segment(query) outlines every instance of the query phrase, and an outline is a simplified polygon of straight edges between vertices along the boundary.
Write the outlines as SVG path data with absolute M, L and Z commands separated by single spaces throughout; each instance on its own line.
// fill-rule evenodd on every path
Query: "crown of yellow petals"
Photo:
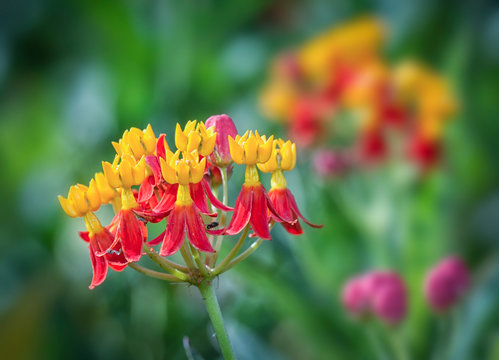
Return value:
M 190 183 L 198 183 L 202 180 L 206 166 L 206 158 L 199 159 L 199 153 L 195 150 L 188 153 L 182 153 L 182 159 L 180 159 L 180 150 L 178 150 L 174 153 L 170 152 L 166 154 L 166 159 L 160 158 L 160 164 L 163 177 L 167 183 L 172 184 L 188 185 Z
M 198 123 L 195 119 L 194 121 L 188 121 L 183 131 L 181 127 L 177 122 L 175 134 L 175 143 L 178 150 L 186 153 L 190 153 L 193 151 L 197 151 L 202 156 L 207 156 L 213 152 L 216 140 L 216 134 L 213 128 L 206 128 L 203 122 Z
M 274 135 L 267 139 L 265 135 L 260 136 L 256 130 L 254 134 L 253 131 L 247 131 L 242 137 L 237 135 L 235 139 L 229 136 L 229 144 L 231 156 L 233 160 L 236 164 L 240 164 L 253 165 L 267 162 L 272 153 Z
M 139 159 L 145 155 L 151 155 L 155 152 L 157 140 L 150 124 L 143 131 L 135 127 L 125 130 L 121 139 L 117 142 L 111 142 L 118 156 L 122 157 L 125 154 L 132 155 L 135 159 Z
M 278 139 L 274 141 L 272 151 L 269 159 L 267 162 L 257 165 L 259 169 L 263 172 L 273 172 L 279 170 L 287 171 L 291 171 L 295 167 L 296 161 L 296 145 L 289 140 L 285 142 L 283 139 Z
M 101 200 L 96 181 L 92 178 L 88 187 L 81 184 L 77 184 L 70 187 L 67 198 L 62 196 L 58 196 L 61 206 L 68 216 L 73 217 L 80 217 L 85 215 L 89 212 L 98 210 L 101 204 Z
M 143 155 L 137 162 L 134 157 L 128 153 L 124 153 L 121 157 L 116 156 L 112 164 L 103 160 L 102 164 L 103 170 L 108 183 L 111 187 L 116 188 L 124 187 L 125 188 L 131 188 L 132 186 L 141 184 L 144 180 L 147 174 L 146 162 Z

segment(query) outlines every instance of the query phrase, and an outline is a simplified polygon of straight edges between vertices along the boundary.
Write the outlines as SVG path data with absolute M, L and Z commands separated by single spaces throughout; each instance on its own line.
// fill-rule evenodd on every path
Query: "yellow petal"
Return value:
M 120 188 L 122 184 L 117 171 L 115 169 L 111 163 L 104 161 L 102 163 L 102 167 L 106 178 L 109 185 L 114 188 Z
M 105 204 L 109 202 L 113 199 L 115 195 L 115 191 L 111 188 L 104 174 L 99 172 L 95 174 L 95 182 L 101 198 L 101 202 Z
M 123 150 L 120 143 L 116 142 L 113 141 L 112 144 L 117 154 L 117 155 L 121 156 L 123 152 Z
M 128 143 L 130 147 L 133 152 L 133 154 L 136 159 L 140 159 L 144 154 L 144 149 L 142 144 L 140 140 L 140 135 L 139 135 L 135 133 L 130 133 L 130 135 L 128 139 Z M 142 133 L 140 130 L 140 134 L 142 135 Z
M 146 170 L 146 165 L 145 158 L 146 157 L 142 156 L 139 162 L 135 165 L 133 169 L 133 173 L 134 185 L 138 185 L 142 183 L 145 179 L 147 171 Z
M 59 195 L 58 198 L 61 206 L 63 210 L 68 216 L 73 217 L 77 217 L 81 216 L 76 210 L 71 202 L 67 199 Z
M 177 123 L 175 133 L 175 144 L 178 150 L 185 151 L 186 151 L 188 142 L 188 138 L 184 133 L 181 128 L 180 124 Z
M 258 149 L 258 162 L 267 162 L 269 159 L 272 153 L 273 145 L 274 147 L 273 140 L 273 134 L 264 144 L 259 146 Z
M 156 138 L 152 128 L 150 124 L 149 123 L 144 131 L 144 134 L 142 138 L 142 141 L 146 150 L 148 155 L 152 155 L 154 152 L 156 148 L 157 139 Z M 167 148 L 169 149 L 167 144 L 166 143 L 165 149 Z
M 190 132 L 188 136 L 188 142 L 186 152 L 190 152 L 198 149 L 201 143 L 201 135 L 196 131 L 192 131 L 194 132 Z
M 182 161 L 179 161 L 176 167 L 177 176 L 178 180 L 178 183 L 182 185 L 188 185 L 190 181 L 189 177 L 190 173 L 190 168 L 185 161 L 181 160 Z
M 101 204 L 101 199 L 97 184 L 95 180 L 96 179 L 91 179 L 88 189 L 86 193 L 86 196 L 90 210 L 93 211 L 97 211 L 99 208 Z
M 175 169 L 169 165 L 165 159 L 161 158 L 160 159 L 160 165 L 162 174 L 165 181 L 170 184 L 174 184 L 178 182 L 177 179 Z
M 233 160 L 236 164 L 244 164 L 244 152 L 242 147 L 230 136 L 228 137 L 229 141 L 229 147 L 231 156 Z
M 191 183 L 199 183 L 202 179 L 203 178 L 206 166 L 206 158 L 203 158 L 199 163 L 191 167 Z
M 132 170 L 132 164 L 129 158 L 122 158 L 121 162 L 118 168 L 119 174 L 123 187 L 129 188 L 134 185 L 134 182 Z
M 207 156 L 211 154 L 213 151 L 216 141 L 216 134 L 210 136 L 208 136 L 203 140 L 199 153 L 203 156 Z
M 76 186 L 71 186 L 69 192 L 68 196 L 68 200 L 71 201 L 74 207 L 78 213 L 83 215 L 89 211 L 87 200 L 86 200 L 84 191 Z
M 244 149 L 245 163 L 249 165 L 253 165 L 257 163 L 258 147 L 258 139 L 251 133 L 246 141 L 245 141 L 244 145 Z

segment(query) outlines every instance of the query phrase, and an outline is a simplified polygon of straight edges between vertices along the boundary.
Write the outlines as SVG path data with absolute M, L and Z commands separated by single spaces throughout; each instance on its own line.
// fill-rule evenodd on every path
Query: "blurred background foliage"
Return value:
M 499 6 L 493 0 L 472 2 L 368 0 L 252 1 L 189 1 L 5 0 L 0 3 L 0 167 L 1 171 L 0 282 L 0 352 L 3 359 L 186 359 L 181 339 L 188 335 L 191 346 L 207 360 L 219 357 L 198 290 L 179 285 L 171 286 L 126 270 L 121 274 L 111 273 L 105 284 L 90 292 L 91 269 L 86 246 L 76 234 L 84 225 L 65 217 L 55 198 L 76 182 L 86 182 L 114 152 L 109 141 L 117 139 L 126 127 L 152 125 L 157 132 L 164 131 L 171 141 L 174 124 L 225 112 L 233 118 L 240 132 L 253 127 L 264 133 L 284 134 L 279 125 L 267 122 L 259 112 L 257 98 L 272 58 L 285 48 L 296 45 L 336 23 L 367 13 L 380 15 L 391 28 L 386 55 L 391 61 L 414 55 L 448 77 L 460 100 L 460 111 L 445 135 L 445 156 L 439 168 L 418 182 L 407 181 L 390 165 L 371 173 L 359 173 L 327 183 L 313 176 L 305 153 L 300 153 L 298 169 L 287 180 L 303 210 L 312 221 L 327 224 L 322 231 L 308 228 L 303 236 L 293 239 L 276 226 L 272 244 L 264 244 L 252 258 L 218 280 L 221 304 L 239 359 L 369 359 L 374 357 L 362 327 L 345 315 L 338 298 L 344 279 L 374 266 L 400 270 L 409 285 L 411 311 L 402 329 L 415 359 L 428 358 L 434 346 L 438 322 L 424 302 L 421 289 L 425 270 L 448 253 L 460 254 L 474 271 L 474 288 L 462 306 L 451 358 L 456 359 L 499 359 L 499 256 L 499 159 L 497 155 L 499 136 Z M 230 187 L 233 203 L 242 179 L 241 169 L 237 168 Z

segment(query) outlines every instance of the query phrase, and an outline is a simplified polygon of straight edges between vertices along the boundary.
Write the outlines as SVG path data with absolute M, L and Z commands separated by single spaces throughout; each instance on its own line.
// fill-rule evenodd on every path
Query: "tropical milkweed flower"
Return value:
M 405 317 L 407 310 L 407 295 L 405 285 L 401 277 L 396 273 L 389 271 L 372 271 L 349 280 L 343 288 L 342 297 L 342 301 L 346 309 L 352 314 L 358 317 L 366 317 L 372 315 L 377 316 L 386 323 L 394 325 L 400 323 Z
M 107 182 L 103 182 L 103 173 L 96 173 L 96 179 L 91 180 L 88 187 L 80 184 L 71 186 L 67 198 L 59 196 L 59 200 L 62 207 L 66 214 L 72 217 L 83 217 L 87 232 L 80 232 L 80 237 L 89 244 L 89 249 L 93 272 L 93 278 L 90 287 L 92 289 L 100 284 L 105 280 L 107 272 L 109 266 L 120 272 L 128 263 L 121 250 L 121 246 L 115 239 L 115 232 L 116 226 L 112 226 L 108 228 L 102 226 L 100 222 L 94 214 L 103 203 L 107 203 L 113 200 L 115 196 L 114 190 L 110 188 Z M 113 233 L 109 230 L 113 228 Z
M 439 263 L 433 268 L 429 272 L 426 277 L 424 287 L 425 295 L 429 305 L 437 312 L 445 311 L 455 305 L 463 296 L 468 290 L 470 286 L 470 278 L 469 271 L 465 263 L 459 257 L 448 257 Z
M 278 221 L 288 224 L 275 210 L 264 186 L 260 183 L 257 166 L 268 162 L 275 151 L 279 169 L 287 171 L 293 169 L 296 158 L 295 148 L 280 142 L 276 151 L 273 136 L 267 137 L 252 131 L 239 136 L 231 118 L 225 114 L 209 117 L 206 123 L 189 120 L 183 129 L 178 123 L 175 130 L 175 148 L 173 152 L 166 140 L 166 134 L 155 135 L 150 124 L 143 130 L 132 128 L 125 131 L 121 139 L 113 143 L 116 153 L 113 163 L 102 161 L 103 172 L 96 173 L 88 186 L 79 184 L 71 186 L 67 197 L 59 197 L 60 204 L 66 214 L 72 217 L 83 217 L 87 230 L 79 233 L 81 239 L 88 243 L 93 273 L 90 290 L 104 282 L 109 268 L 119 272 L 127 267 L 151 277 L 172 282 L 185 282 L 197 287 L 206 303 L 206 307 L 211 319 L 222 319 L 212 284 L 213 280 L 252 254 L 265 239 L 270 239 L 269 214 Z M 234 209 L 228 206 L 228 182 L 233 163 L 246 165 L 245 180 Z M 224 358 L 235 358 L 222 323 L 214 327 Z M 224 236 L 239 233 L 245 227 L 245 231 L 234 246 L 221 261 L 217 263 Z M 104 204 L 111 204 L 115 213 L 112 223 L 104 227 L 94 213 Z M 147 224 L 165 220 L 166 229 L 156 238 L 148 240 Z M 142 255 L 146 255 L 164 271 L 157 271 L 137 264 Z M 240 251 L 249 234 L 250 224 L 258 238 L 244 250 Z M 179 251 L 185 266 L 167 258 Z M 222 201 L 211 191 L 221 185 L 222 189 Z M 229 211 L 234 211 L 229 226 L 225 227 Z M 160 245 L 159 252 L 153 248 Z
M 121 208 L 118 214 L 117 225 L 117 239 L 121 242 L 124 254 L 126 258 L 129 262 L 136 262 L 141 258 L 142 254 L 143 239 L 146 237 L 144 233 L 144 226 L 132 211 L 140 208 L 131 187 L 142 183 L 146 177 L 146 165 L 144 156 L 137 162 L 132 154 L 124 153 L 121 158 L 117 155 L 113 164 L 103 161 L 102 164 L 104 172 L 110 186 L 121 190 Z
M 190 242 L 198 250 L 209 252 L 214 251 L 207 237 L 205 230 L 204 223 L 201 217 L 200 210 L 196 207 L 189 188 L 190 184 L 198 184 L 203 180 L 206 164 L 206 157 L 199 161 L 199 156 L 196 149 L 189 153 L 184 153 L 182 159 L 179 158 L 180 150 L 173 154 L 167 155 L 166 159 L 160 159 L 163 177 L 168 184 L 172 185 L 171 190 L 176 189 L 176 197 L 172 207 L 164 209 L 169 216 L 166 230 L 159 236 L 150 242 L 150 246 L 158 243 L 162 243 L 161 249 L 159 253 L 162 256 L 168 256 L 173 254 L 179 250 L 183 243 L 186 232 Z M 201 210 L 208 212 L 206 205 L 202 202 Z M 204 199 L 204 191 L 201 189 L 202 194 L 195 193 L 200 197 Z
M 273 146 L 273 136 L 267 139 L 265 136 L 261 136 L 256 132 L 246 132 L 242 137 L 237 134 L 236 138 L 229 137 L 230 152 L 233 160 L 236 164 L 246 164 L 245 179 L 241 191 L 236 201 L 234 209 L 234 213 L 226 230 L 226 234 L 233 235 L 242 231 L 248 223 L 249 223 L 257 236 L 263 239 L 269 240 L 270 236 L 267 213 L 269 211 L 277 217 L 279 217 L 265 189 L 259 180 L 257 165 L 268 161 L 271 155 Z
M 223 262 L 215 266 L 222 236 L 237 234 L 249 224 L 259 238 L 256 245 L 248 248 L 248 255 L 258 247 L 261 239 L 270 239 L 269 223 L 272 219 L 296 230 L 291 233 L 302 233 L 296 218 L 301 217 L 290 192 L 286 193 L 287 207 L 281 215 L 277 212 L 263 185 L 259 181 L 258 166 L 269 170 L 272 162 L 277 160 L 271 193 L 272 197 L 279 192 L 278 185 L 282 188 L 284 179 L 278 180 L 279 172 L 292 170 L 296 160 L 296 148 L 290 142 L 274 141 L 274 136 L 266 137 L 252 131 L 239 136 L 231 118 L 226 115 L 217 115 L 209 118 L 206 123 L 189 120 L 183 128 L 178 123 L 175 130 L 175 142 L 176 150 L 172 151 L 166 140 L 166 134 L 155 135 L 150 124 L 143 130 L 132 128 L 125 130 L 120 140 L 112 143 L 116 153 L 113 162 L 102 161 L 103 172 L 97 172 L 87 187 L 79 184 L 70 187 L 67 197 L 59 197 L 62 208 L 70 217 L 83 217 L 87 231 L 80 232 L 80 237 L 88 243 L 93 271 L 91 289 L 105 281 L 109 267 L 119 272 L 128 266 L 138 271 L 161 278 L 176 279 L 199 285 L 200 281 L 213 278 L 233 266 L 232 262 L 246 237 L 246 232 Z M 228 176 L 222 176 L 222 172 L 230 174 L 233 163 L 246 165 L 245 179 L 234 209 L 227 205 L 227 186 Z M 104 227 L 94 213 L 103 204 L 111 204 L 115 213 L 112 223 Z M 159 275 L 136 264 L 145 253 L 170 274 Z M 146 224 L 165 220 L 166 224 L 165 230 L 157 237 L 148 240 Z M 183 266 L 165 259 L 179 250 L 187 266 Z M 211 190 L 223 182 L 224 202 L 220 201 Z M 230 222 L 226 227 L 227 212 L 235 211 Z M 157 254 L 154 249 L 155 245 L 161 245 Z M 281 204 L 277 197 L 276 204 Z
M 316 225 L 311 223 L 303 217 L 297 206 L 295 199 L 291 192 L 287 187 L 287 183 L 283 171 L 290 171 L 295 167 L 296 161 L 296 145 L 289 140 L 285 142 L 282 139 L 274 140 L 274 146 L 270 157 L 267 162 L 258 164 L 258 168 L 264 172 L 271 172 L 271 188 L 268 194 L 275 209 L 277 215 L 269 212 L 270 217 L 275 221 L 281 223 L 287 232 L 296 235 L 302 234 L 303 231 L 299 222 L 298 218 L 300 218 L 310 226 L 317 228 L 323 227 L 323 225 Z

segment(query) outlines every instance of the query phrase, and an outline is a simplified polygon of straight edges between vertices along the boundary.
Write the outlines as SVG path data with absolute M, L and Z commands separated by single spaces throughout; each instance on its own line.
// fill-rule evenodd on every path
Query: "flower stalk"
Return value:
M 236 359 L 223 321 L 222 315 L 215 291 L 210 280 L 206 280 L 201 282 L 198 287 L 203 299 L 210 319 L 222 354 L 225 360 L 232 360 Z

